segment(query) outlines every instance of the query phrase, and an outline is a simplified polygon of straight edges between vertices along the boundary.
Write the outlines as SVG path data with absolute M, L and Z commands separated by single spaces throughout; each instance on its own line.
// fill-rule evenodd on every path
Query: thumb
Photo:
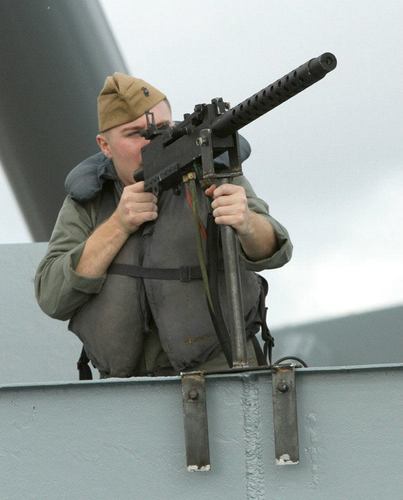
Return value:
M 217 186 L 214 184 L 212 184 L 212 185 L 208 187 L 205 191 L 205 194 L 209 197 L 213 197 L 213 194 Z

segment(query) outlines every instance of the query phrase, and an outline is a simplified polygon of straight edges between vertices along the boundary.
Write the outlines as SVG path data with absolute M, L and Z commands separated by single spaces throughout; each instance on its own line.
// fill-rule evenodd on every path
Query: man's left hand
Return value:
M 251 212 L 248 207 L 247 197 L 245 190 L 242 186 L 231 184 L 223 184 L 219 186 L 213 185 L 205 190 L 205 194 L 213 199 L 211 206 L 213 210 L 213 215 L 217 224 L 231 225 L 236 230 L 239 235 L 248 235 L 251 231 Z
M 237 232 L 242 247 L 247 257 L 251 260 L 255 261 L 270 257 L 278 250 L 278 244 L 276 235 L 273 227 L 267 218 L 249 209 L 245 189 L 241 186 L 230 184 L 223 184 L 219 186 L 213 185 L 206 189 L 205 194 L 213 199 L 212 203 L 213 215 L 217 224 L 224 224 L 232 226 Z

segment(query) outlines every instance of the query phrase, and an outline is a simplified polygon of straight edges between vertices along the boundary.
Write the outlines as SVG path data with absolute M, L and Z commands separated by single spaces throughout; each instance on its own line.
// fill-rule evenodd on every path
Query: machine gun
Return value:
M 193 114 L 185 114 L 183 121 L 171 127 L 167 126 L 160 129 L 156 126 L 152 112 L 146 113 L 147 127 L 143 132 L 143 136 L 151 141 L 142 150 L 143 170 L 135 173 L 135 181 L 144 180 L 146 191 L 151 191 L 157 195 L 161 191 L 178 186 L 188 172 L 195 172 L 197 178 L 204 185 L 229 182 L 233 178 L 242 174 L 239 147 L 238 130 L 315 83 L 336 67 L 337 63 L 336 57 L 330 53 L 326 53 L 310 60 L 232 108 L 221 98 L 214 98 L 210 104 L 196 104 Z M 237 240 L 234 230 L 228 226 L 222 226 L 221 233 L 225 275 L 232 319 L 232 352 L 235 366 L 242 367 L 247 366 L 246 343 L 240 279 Z M 229 154 L 228 166 L 216 165 L 214 159 L 226 152 Z
M 142 149 L 143 171 L 136 173 L 135 180 L 145 180 L 145 191 L 152 191 L 157 194 L 162 190 L 174 187 L 180 183 L 183 175 L 192 170 L 195 164 L 201 164 L 201 180 L 208 181 L 223 177 L 233 177 L 242 174 L 239 158 L 239 150 L 237 133 L 240 129 L 310 86 L 317 82 L 336 67 L 337 61 L 332 53 L 325 53 L 320 56 L 312 59 L 261 90 L 229 110 L 229 105 L 220 98 L 213 99 L 210 104 L 196 104 L 193 114 L 185 114 L 183 121 L 171 127 L 157 128 L 152 113 L 147 113 L 147 129 L 142 134 L 152 142 Z M 231 163 L 225 171 L 216 171 L 212 160 L 227 150 Z

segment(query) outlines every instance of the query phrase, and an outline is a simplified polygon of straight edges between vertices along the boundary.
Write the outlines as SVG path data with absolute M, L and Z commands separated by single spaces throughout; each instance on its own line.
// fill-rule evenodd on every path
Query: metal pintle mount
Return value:
M 185 437 L 186 455 L 187 467 L 188 471 L 209 471 L 211 467 L 210 463 L 206 399 L 205 378 L 203 372 L 189 372 L 181 374 Z
M 290 465 L 299 463 L 298 423 L 297 418 L 296 393 L 295 382 L 295 366 L 291 364 L 285 365 L 272 365 L 272 387 L 273 417 L 275 444 L 276 465 Z

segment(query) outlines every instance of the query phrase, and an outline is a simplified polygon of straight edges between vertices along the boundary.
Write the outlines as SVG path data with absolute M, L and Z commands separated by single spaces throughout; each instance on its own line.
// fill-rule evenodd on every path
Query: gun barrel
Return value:
M 226 112 L 215 120 L 212 125 L 212 129 L 213 133 L 220 137 L 225 137 L 234 133 L 264 114 L 276 107 L 321 79 L 329 72 L 336 68 L 337 62 L 336 57 L 330 53 L 325 53 L 320 56 L 312 59 L 266 87 Z

